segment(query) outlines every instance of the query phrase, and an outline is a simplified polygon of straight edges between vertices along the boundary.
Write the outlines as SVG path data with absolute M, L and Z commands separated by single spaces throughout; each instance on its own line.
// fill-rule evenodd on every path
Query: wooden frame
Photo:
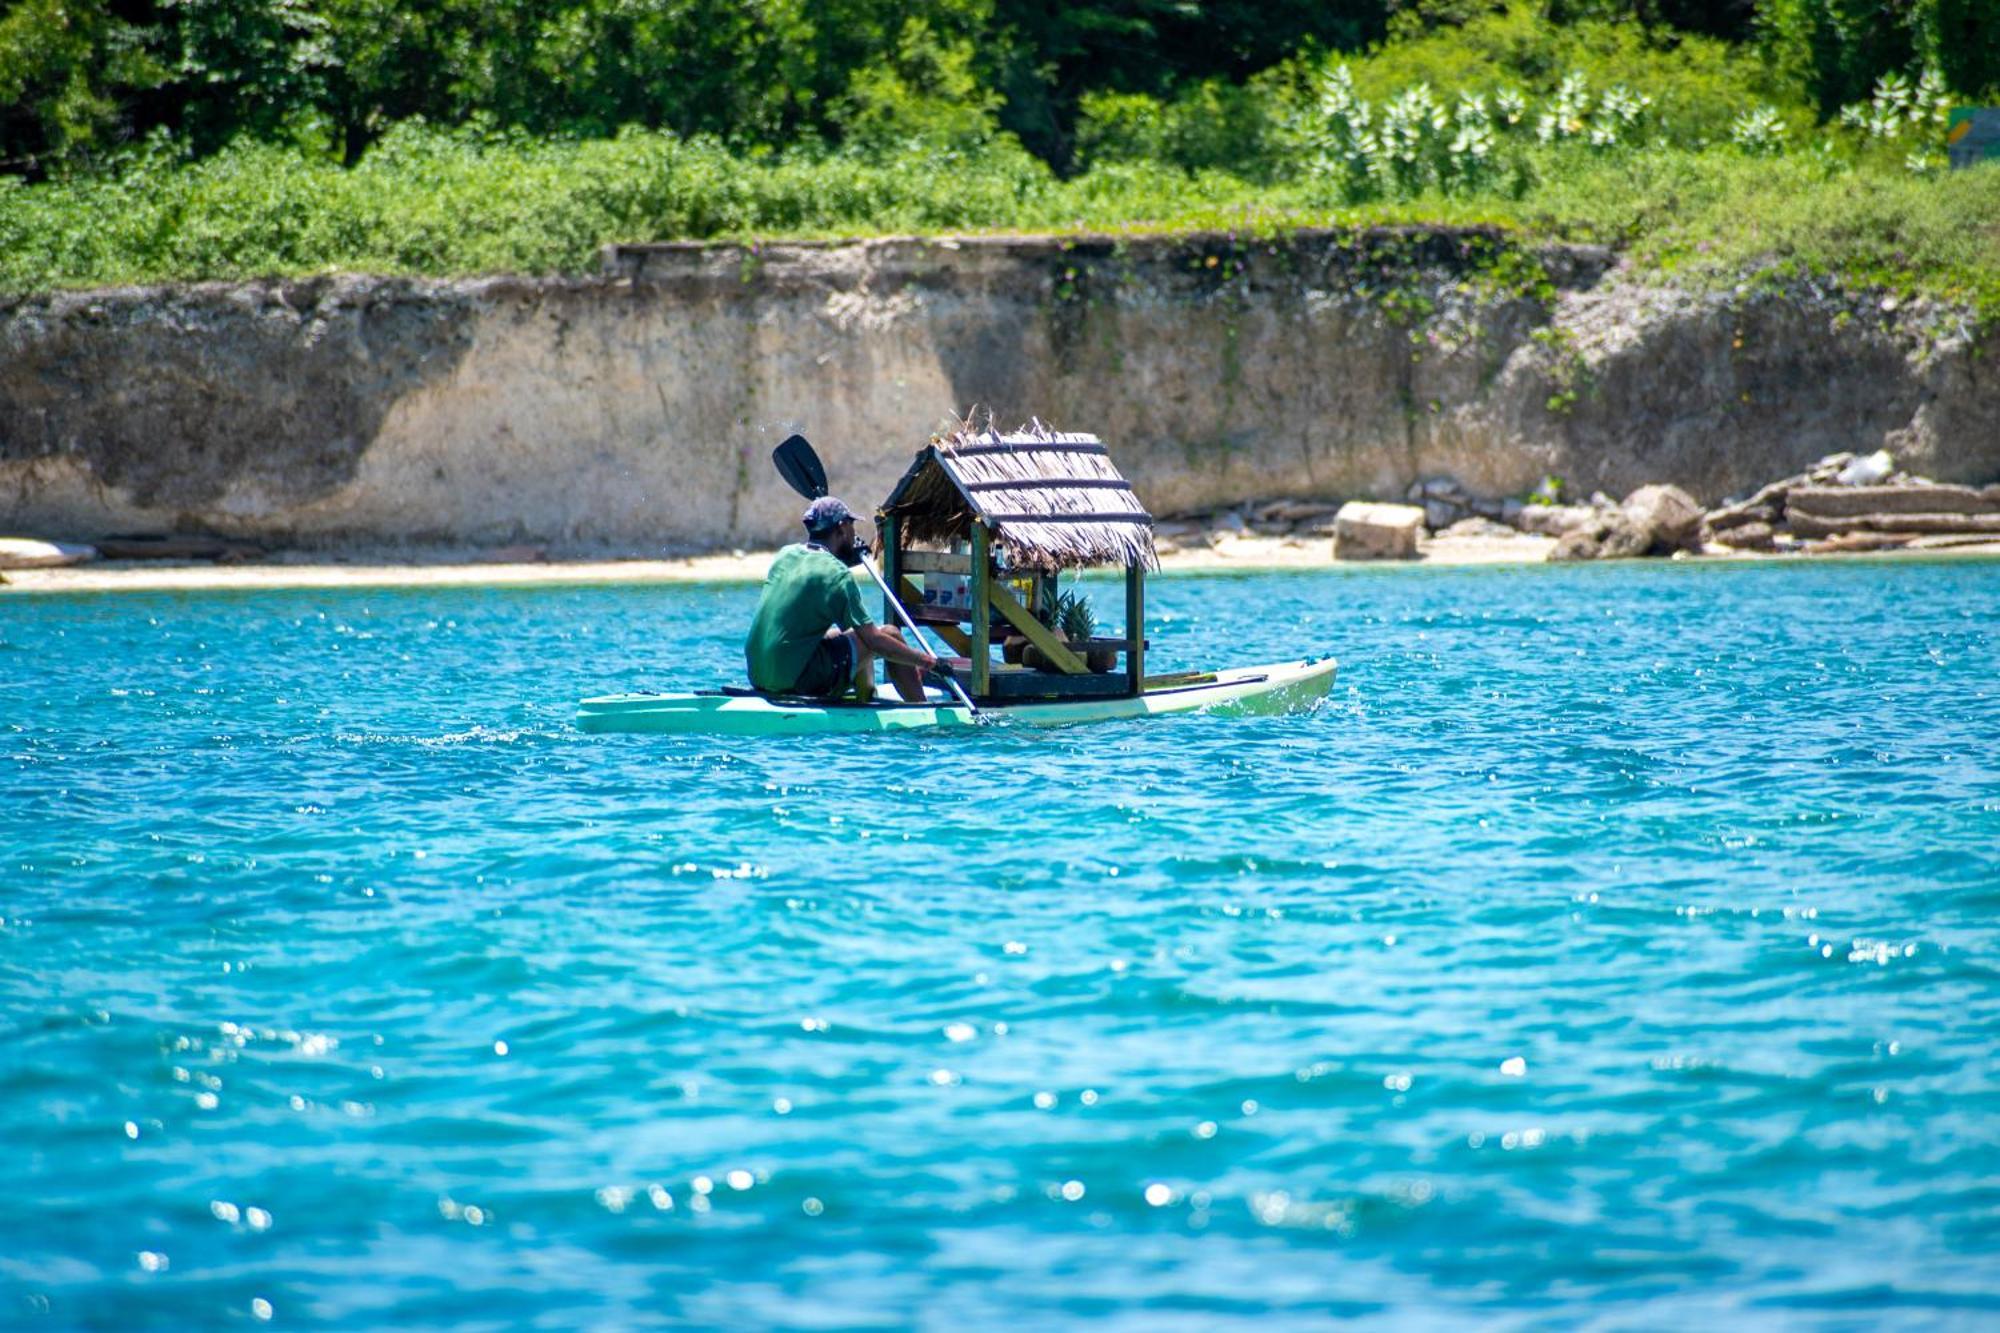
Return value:
M 882 545 L 881 558 L 881 574 L 888 589 L 899 589 L 903 568 L 898 519 L 878 513 L 876 523 L 878 535 Z M 886 624 L 893 626 L 899 623 L 891 597 L 885 594 L 883 613 Z
M 1074 675 L 1089 674 L 1087 662 L 1069 648 L 1066 643 L 1018 602 L 1004 586 L 992 586 L 988 592 L 992 607 L 1000 612 L 1003 618 L 1039 649 L 1063 674 Z
M 972 619 L 970 653 L 971 692 L 976 697 L 986 696 L 990 691 L 991 657 L 991 618 L 992 568 L 989 531 L 983 522 L 975 520 L 971 525 Z
M 1136 695 L 1144 692 L 1144 661 L 1146 637 L 1144 627 L 1144 568 L 1135 561 L 1127 565 L 1125 578 L 1126 672 L 1129 693 Z

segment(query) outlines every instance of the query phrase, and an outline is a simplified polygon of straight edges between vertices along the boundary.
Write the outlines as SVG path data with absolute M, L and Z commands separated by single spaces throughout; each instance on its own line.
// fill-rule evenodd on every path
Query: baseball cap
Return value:
M 840 499 L 829 495 L 814 500 L 804 513 L 802 521 L 809 532 L 818 533 L 827 531 L 853 519 L 854 515 Z

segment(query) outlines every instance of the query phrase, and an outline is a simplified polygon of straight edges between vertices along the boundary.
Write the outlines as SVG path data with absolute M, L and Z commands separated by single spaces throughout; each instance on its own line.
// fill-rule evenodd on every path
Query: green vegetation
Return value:
M 980 0 L 892 6 L 880 0 L 735 6 L 680 0 L 655 6 L 360 0 L 183 0 L 150 8 L 99 0 L 17 0 L 0 21 L 0 181 L 0 288 L 361 271 L 419 274 L 584 272 L 606 241 L 996 230 L 1229 230 L 1262 234 L 1302 225 L 1491 224 L 1523 237 L 1607 241 L 1680 275 L 1783 281 L 1816 276 L 1969 302 L 2000 319 L 2000 169 L 1943 172 L 1941 113 L 1949 102 L 2000 93 L 2000 0 L 1921 0 L 1891 12 L 1847 0 L 1768 0 L 1748 10 L 1665 0 L 1320 5 L 1306 2 L 1037 7 Z

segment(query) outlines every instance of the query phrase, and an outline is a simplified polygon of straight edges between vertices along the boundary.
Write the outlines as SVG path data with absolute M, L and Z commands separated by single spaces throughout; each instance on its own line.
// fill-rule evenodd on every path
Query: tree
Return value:
M 1063 172 L 1075 167 L 1075 134 L 1081 98 L 1090 90 L 1163 95 L 1182 83 L 1220 76 L 1238 80 L 1296 53 L 1302 46 L 1351 49 L 1385 34 L 1387 13 L 1383 0 L 1212 0 L 1098 0 L 1094 3 L 1066 3 L 1062 0 L 997 0 L 994 13 L 997 32 L 986 62 L 1006 100 L 1000 121 L 1034 152 Z
M 0 19 L 0 170 L 39 175 L 51 161 L 83 157 L 116 144 L 134 132 L 129 104 L 136 96 L 167 83 L 171 73 L 158 51 L 163 35 L 149 4 L 101 0 L 17 0 Z

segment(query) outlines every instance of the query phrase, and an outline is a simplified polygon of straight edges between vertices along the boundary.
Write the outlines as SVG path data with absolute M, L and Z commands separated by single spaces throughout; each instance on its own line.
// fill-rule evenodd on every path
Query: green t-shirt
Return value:
M 873 623 L 849 567 L 822 548 L 797 543 L 781 549 L 772 562 L 744 649 L 752 686 L 775 693 L 788 690 L 798 681 L 819 641 L 835 624 L 844 630 Z

